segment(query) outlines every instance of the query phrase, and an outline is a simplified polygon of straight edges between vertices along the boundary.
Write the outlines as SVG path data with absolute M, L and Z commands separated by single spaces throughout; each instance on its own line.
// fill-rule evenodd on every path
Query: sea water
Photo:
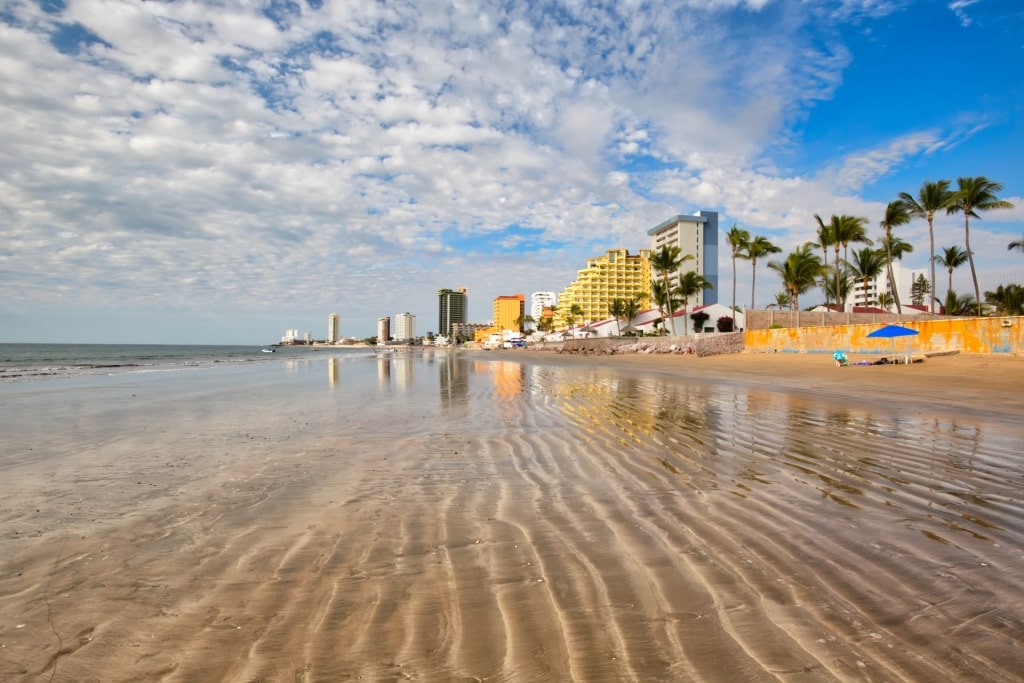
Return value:
M 313 358 L 312 354 L 372 356 L 375 351 L 365 347 L 335 347 L 287 346 L 273 347 L 274 353 L 263 352 L 264 347 L 252 345 L 162 345 L 140 344 L 0 344 L 0 381 L 68 377 L 84 375 L 103 375 L 134 372 L 166 371 L 229 364 L 277 361 L 284 359 Z

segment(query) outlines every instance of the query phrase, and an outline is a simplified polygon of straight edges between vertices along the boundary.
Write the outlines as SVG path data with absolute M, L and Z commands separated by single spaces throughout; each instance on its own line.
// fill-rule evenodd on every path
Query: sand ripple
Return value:
M 441 368 L 440 405 L 417 404 L 363 429 L 354 424 L 322 428 L 303 444 L 276 445 L 227 477 L 195 469 L 145 503 L 96 490 L 117 513 L 115 523 L 40 527 L 39 543 L 9 538 L 0 581 L 0 677 L 4 680 L 98 680 L 743 681 L 1013 681 L 1024 669 L 1024 503 L 1018 424 L 901 415 L 890 406 L 851 408 L 761 389 L 721 388 L 590 370 L 480 362 L 453 381 L 452 368 Z M 6 507 L 1 512 L 28 525 L 33 515 Z

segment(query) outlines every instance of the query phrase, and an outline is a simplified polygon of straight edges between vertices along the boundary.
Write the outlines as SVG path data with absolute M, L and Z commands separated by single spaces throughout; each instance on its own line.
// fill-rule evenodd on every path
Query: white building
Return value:
M 854 307 L 875 307 L 884 308 L 891 312 L 896 312 L 895 301 L 884 307 L 879 306 L 879 294 L 889 296 L 893 294 L 893 288 L 890 288 L 887 272 L 883 270 L 883 273 L 873 280 L 869 280 L 866 292 L 862 281 L 858 280 L 851 283 L 845 303 L 845 310 L 849 311 Z M 912 289 L 914 281 L 923 276 L 927 281 L 929 274 L 927 269 L 911 269 L 903 267 L 899 261 L 894 261 L 892 265 L 895 290 L 898 294 L 901 306 L 905 308 L 912 304 Z M 941 285 L 937 294 L 933 286 L 933 292 L 938 298 L 939 302 L 943 301 L 945 294 L 945 287 Z M 928 298 L 924 299 L 924 307 L 928 308 Z
M 287 329 L 285 334 L 282 338 L 282 343 L 288 344 L 293 343 L 299 339 L 299 333 L 298 329 Z
M 416 339 L 416 329 L 415 331 L 416 315 L 407 312 L 395 314 L 395 329 L 393 337 L 397 341 L 407 341 Z
M 530 312 L 529 314 L 537 323 L 541 320 L 544 308 L 549 308 L 557 306 L 557 293 L 550 291 L 544 291 L 540 292 L 534 292 L 531 296 Z
M 703 276 L 711 283 L 713 288 L 701 290 L 690 303 L 697 305 L 713 304 L 718 302 L 718 213 L 711 211 L 699 211 L 691 216 L 677 215 L 648 230 L 652 255 L 664 246 L 678 246 L 681 256 L 689 255 L 694 258 L 683 263 L 680 270 L 669 274 L 670 284 L 676 284 L 680 273 L 694 271 Z
M 328 320 L 328 332 L 327 341 L 332 344 L 335 344 L 339 342 L 341 338 L 340 331 L 340 316 L 336 313 L 330 313 Z

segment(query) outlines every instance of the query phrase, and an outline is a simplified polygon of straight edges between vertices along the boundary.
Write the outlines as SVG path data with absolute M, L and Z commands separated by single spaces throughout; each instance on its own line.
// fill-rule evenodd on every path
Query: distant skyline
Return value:
M 982 175 L 1001 183 L 1014 209 L 983 214 L 970 225 L 978 273 L 1019 269 L 1024 285 L 1024 254 L 1006 248 L 1024 229 L 1024 4 L 1013 0 L 678 0 L 674 2 L 475 2 L 343 0 L 145 2 L 141 0 L 0 0 L 0 255 L 0 342 L 270 343 L 292 327 L 324 338 L 329 313 L 339 313 L 343 337 L 371 337 L 381 316 L 416 314 L 418 332 L 436 331 L 438 289 L 467 287 L 470 322 L 487 322 L 498 295 L 564 290 L 589 259 L 616 248 L 647 249 L 647 230 L 674 215 L 716 210 L 723 233 L 734 223 L 789 250 L 815 237 L 814 213 L 865 215 L 875 240 L 885 204 L 904 190 L 916 195 L 923 181 Z M 896 232 L 916 249 L 903 260 L 905 268 L 927 268 L 927 223 L 917 220 Z M 935 220 L 936 248 L 963 244 L 963 216 L 941 214 Z M 758 262 L 757 301 L 763 307 L 782 289 L 777 276 Z M 732 266 L 721 239 L 719 300 L 731 300 Z M 736 301 L 750 302 L 749 263 L 739 263 Z

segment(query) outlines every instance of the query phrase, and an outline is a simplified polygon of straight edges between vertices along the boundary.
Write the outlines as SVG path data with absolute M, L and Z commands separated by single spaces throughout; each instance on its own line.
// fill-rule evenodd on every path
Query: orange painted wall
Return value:
M 965 353 L 1024 353 L 1024 317 L 1000 317 L 996 318 L 955 318 L 901 323 L 902 326 L 917 330 L 919 335 L 892 339 L 867 338 L 868 334 L 882 325 L 865 324 L 824 327 L 810 327 L 754 330 L 744 332 L 746 350 L 760 352 L 830 353 L 839 350 L 849 353 L 882 354 L 891 353 L 894 349 L 897 354 L 921 354 L 931 352 L 959 351 Z

